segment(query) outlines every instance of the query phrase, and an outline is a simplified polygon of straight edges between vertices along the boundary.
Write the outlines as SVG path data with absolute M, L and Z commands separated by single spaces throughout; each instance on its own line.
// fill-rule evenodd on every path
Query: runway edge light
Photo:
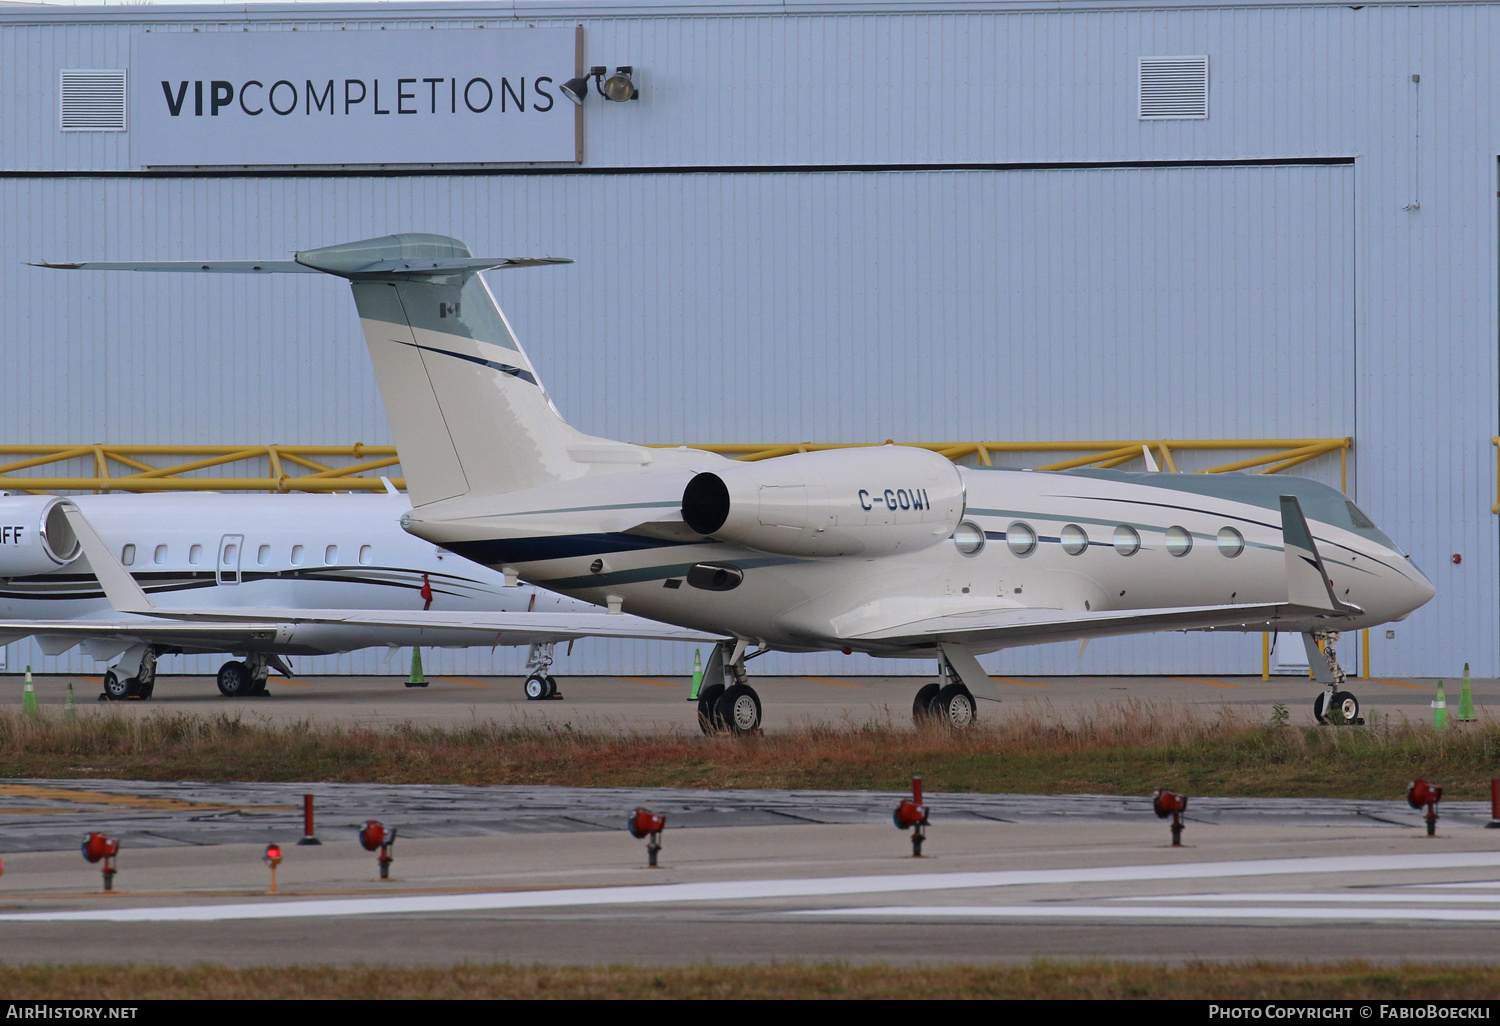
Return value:
M 1172 847 L 1181 847 L 1181 836 L 1184 829 L 1182 818 L 1188 804 L 1188 796 L 1165 789 L 1158 789 L 1153 796 L 1153 809 L 1158 818 L 1172 817 L 1171 829 Z
M 1443 788 L 1434 786 L 1419 778 L 1409 784 L 1407 794 L 1408 804 L 1415 809 L 1426 808 L 1426 833 L 1429 837 L 1434 836 L 1438 816 L 1436 810 L 1437 804 L 1442 799 Z
M 114 859 L 120 848 L 118 840 L 107 836 L 97 831 L 93 831 L 85 836 L 81 846 L 83 856 L 91 864 L 102 861 L 103 890 L 112 891 L 115 872 Z
M 660 835 L 665 829 L 665 814 L 654 813 L 643 807 L 637 807 L 627 821 L 627 827 L 632 836 L 638 839 L 648 839 L 647 849 L 648 855 L 648 868 L 658 868 L 658 854 L 661 849 Z
M 397 832 L 396 828 L 386 829 L 380 821 L 371 819 L 366 821 L 361 827 L 359 833 L 359 840 L 364 849 L 371 852 L 378 851 L 379 879 L 389 880 L 389 868 L 393 860 L 390 850 L 394 843 Z
M 899 830 L 912 830 L 911 840 L 914 858 L 922 857 L 921 850 L 925 837 L 925 830 L 929 823 L 929 809 L 923 802 L 921 776 L 913 776 L 912 781 L 912 797 L 903 799 L 898 805 L 893 814 L 893 822 Z
M 263 857 L 270 870 L 270 886 L 268 894 L 279 894 L 277 884 L 277 870 L 282 860 L 282 850 L 280 845 L 273 842 L 267 846 Z

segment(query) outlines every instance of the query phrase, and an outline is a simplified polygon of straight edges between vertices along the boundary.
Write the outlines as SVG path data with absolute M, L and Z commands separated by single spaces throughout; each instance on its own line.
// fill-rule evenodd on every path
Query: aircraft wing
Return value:
M 849 640 L 920 644 L 938 642 L 1005 647 L 1015 645 L 1065 641 L 1164 630 L 1198 630 L 1260 626 L 1287 615 L 1289 608 L 1285 603 L 1250 605 L 1192 606 L 1094 612 L 1055 609 L 1002 607 L 964 611 L 889 625 L 848 635 Z
M 158 607 L 117 560 L 80 510 L 71 504 L 63 510 L 111 604 L 120 613 L 164 619 L 175 624 L 199 624 L 220 629 L 276 628 L 300 625 L 329 625 L 381 629 L 414 629 L 453 633 L 473 633 L 475 644 L 520 644 L 600 637 L 716 643 L 724 637 L 619 613 L 469 612 L 308 609 L 190 609 Z M 139 621 L 130 621 L 133 630 Z

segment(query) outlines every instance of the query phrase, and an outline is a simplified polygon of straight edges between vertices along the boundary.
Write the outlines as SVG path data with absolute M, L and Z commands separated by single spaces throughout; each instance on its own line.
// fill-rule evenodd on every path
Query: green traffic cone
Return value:
M 67 686 L 63 715 L 64 721 L 71 721 L 76 719 L 76 713 L 73 684 L 70 681 Z
M 701 686 L 703 673 L 701 659 L 701 650 L 695 650 L 695 655 L 692 687 L 690 692 L 689 701 L 697 701 Z
M 413 647 L 410 677 L 406 684 L 407 687 L 427 687 L 427 682 L 423 674 L 423 668 L 420 647 Z
M 33 685 L 31 668 L 29 664 L 26 670 L 22 700 L 22 714 L 34 716 L 39 714 L 38 708 Z
M 1431 703 L 1434 710 L 1434 729 L 1438 731 L 1446 731 L 1448 727 L 1444 682 L 1439 679 L 1437 687 L 1437 699 Z
M 1459 722 L 1469 722 L 1475 719 L 1470 679 L 1469 664 L 1465 663 L 1458 718 Z

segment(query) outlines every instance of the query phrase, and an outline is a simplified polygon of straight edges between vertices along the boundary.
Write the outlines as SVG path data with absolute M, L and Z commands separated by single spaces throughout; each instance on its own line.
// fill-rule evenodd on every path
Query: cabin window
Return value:
M 271 547 L 266 543 L 258 547 L 257 556 L 257 565 L 265 566 L 269 564 L 270 550 Z
M 125 566 L 130 566 L 134 564 L 136 551 L 136 546 L 133 544 L 127 544 L 123 546 L 121 553 L 121 563 Z
M 1219 550 L 1225 557 L 1232 558 L 1240 555 L 1244 548 L 1244 539 L 1239 531 L 1231 527 L 1224 527 L 1217 533 L 1217 543 Z
M 372 562 L 373 550 L 371 545 L 366 544 L 360 547 L 358 556 L 358 560 L 361 565 L 370 565 Z
M 155 547 L 153 560 L 156 565 L 165 565 L 167 558 L 167 546 L 164 544 L 160 544 Z
M 298 566 L 303 565 L 305 558 L 305 550 L 303 545 L 298 544 L 293 546 L 291 552 L 291 563 Z
M 228 544 L 223 547 L 222 552 L 222 561 L 224 566 L 229 567 L 237 566 L 238 560 L 238 547 L 234 544 Z
M 973 522 L 965 521 L 958 525 L 953 535 L 955 545 L 959 552 L 967 556 L 975 555 L 984 548 L 985 538 L 983 530 Z
M 1007 529 L 1006 536 L 1007 544 L 1013 554 L 1019 557 L 1028 555 L 1035 549 L 1037 537 L 1033 529 L 1023 523 L 1017 522 L 1011 524 Z
M 334 565 L 338 563 L 338 547 L 336 544 L 326 546 L 324 561 L 326 565 Z
M 1165 534 L 1165 547 L 1172 556 L 1179 557 L 1184 556 L 1192 550 L 1193 541 L 1191 533 L 1181 526 L 1173 526 L 1168 528 Z
M 1077 524 L 1068 524 L 1061 530 L 1060 541 L 1065 552 L 1070 555 L 1079 555 L 1087 550 L 1089 543 L 1087 532 Z
M 201 544 L 195 544 L 190 546 L 188 561 L 192 565 L 197 565 L 201 563 L 202 554 L 203 548 Z
M 1113 536 L 1113 546 L 1121 556 L 1130 556 L 1136 553 L 1140 548 L 1141 542 L 1139 534 L 1134 528 L 1127 525 L 1119 525 L 1115 530 Z

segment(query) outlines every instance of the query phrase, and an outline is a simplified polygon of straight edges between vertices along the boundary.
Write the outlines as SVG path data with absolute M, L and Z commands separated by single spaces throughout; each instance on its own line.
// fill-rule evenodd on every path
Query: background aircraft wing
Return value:
M 213 610 L 157 608 L 147 615 L 176 623 L 269 627 L 307 625 L 349 626 L 368 630 L 393 629 L 414 629 L 448 633 L 473 633 L 475 644 L 516 644 L 598 637 L 715 643 L 727 637 L 661 623 L 628 614 L 539 612 L 477 612 L 457 613 L 436 611 L 265 609 L 217 609 Z

